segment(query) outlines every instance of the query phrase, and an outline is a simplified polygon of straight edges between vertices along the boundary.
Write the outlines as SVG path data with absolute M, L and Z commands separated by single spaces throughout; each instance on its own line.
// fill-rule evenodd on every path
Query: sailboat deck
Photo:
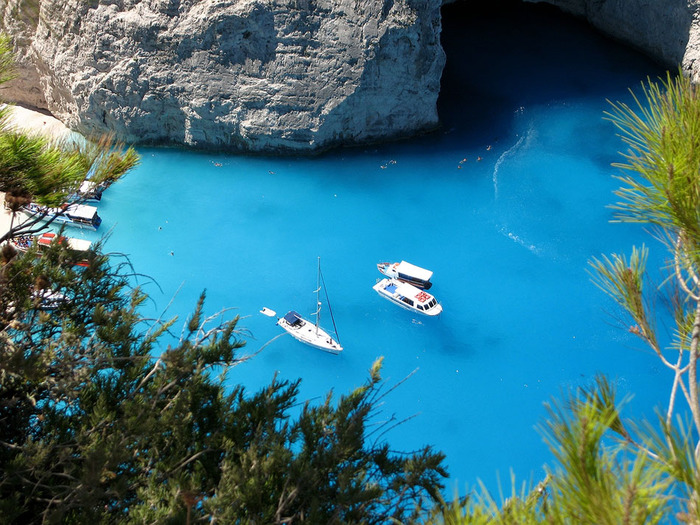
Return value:
M 336 341 L 322 328 L 302 318 L 293 311 L 278 320 L 277 324 L 295 338 L 301 342 L 322 350 L 333 353 L 340 353 L 343 347 Z

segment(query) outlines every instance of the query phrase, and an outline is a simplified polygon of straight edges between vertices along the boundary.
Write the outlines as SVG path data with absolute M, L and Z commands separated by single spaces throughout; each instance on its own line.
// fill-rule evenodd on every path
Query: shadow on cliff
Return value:
M 476 146 L 497 141 L 503 132 L 511 129 L 514 117 L 524 108 L 561 101 L 574 102 L 578 99 L 601 97 L 601 118 L 608 105 L 605 99 L 610 93 L 610 86 L 618 86 L 623 95 L 631 88 L 639 88 L 639 78 L 630 76 L 630 68 L 619 68 L 617 64 L 635 62 L 645 69 L 662 75 L 662 69 L 640 53 L 621 45 L 616 45 L 585 22 L 545 4 L 524 4 L 518 1 L 503 0 L 486 3 L 462 2 L 444 6 L 442 12 L 443 27 L 442 42 L 447 58 L 442 78 L 438 109 L 442 126 L 441 140 L 450 140 L 465 146 Z

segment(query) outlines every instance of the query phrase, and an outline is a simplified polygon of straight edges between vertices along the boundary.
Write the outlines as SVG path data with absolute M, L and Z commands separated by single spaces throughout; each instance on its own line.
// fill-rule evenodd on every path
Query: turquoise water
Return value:
M 362 384 L 374 359 L 384 356 L 383 374 L 390 386 L 412 376 L 386 397 L 380 416 L 408 420 L 385 436 L 397 450 L 411 450 L 428 443 L 447 453 L 452 485 L 463 491 L 481 478 L 491 489 L 513 469 L 519 479 L 539 478 L 549 455 L 535 427 L 545 415 L 543 404 L 566 388 L 586 383 L 600 370 L 614 379 L 622 394 L 636 393 L 630 413 L 652 417 L 654 406 L 665 401 L 671 379 L 648 352 L 615 323 L 613 305 L 590 283 L 586 261 L 603 253 L 624 252 L 648 239 L 640 227 L 610 223 L 614 171 L 610 166 L 622 146 L 611 125 L 602 119 L 608 100 L 629 100 L 628 89 L 661 72 L 654 64 L 590 31 L 584 24 L 531 5 L 493 14 L 445 10 L 444 42 L 448 57 L 439 109 L 444 126 L 438 132 L 406 142 L 337 151 L 312 159 L 237 156 L 142 148 L 142 165 L 106 193 L 99 209 L 104 221 L 100 234 L 111 231 L 106 250 L 127 253 L 137 272 L 150 275 L 158 284 L 142 281 L 153 299 L 151 310 L 187 318 L 204 288 L 209 312 L 232 307 L 252 334 L 247 349 L 253 352 L 282 331 L 258 311 L 265 305 L 281 314 L 292 308 L 306 315 L 313 311 L 317 259 L 320 255 L 344 353 L 337 357 L 302 345 L 285 334 L 232 373 L 231 380 L 256 388 L 268 383 L 277 372 L 282 378 L 303 378 L 302 395 L 318 399 L 332 388 L 338 395 Z M 418 317 L 380 298 L 371 288 L 379 277 L 376 262 L 403 259 L 434 271 L 432 292 L 445 308 L 440 318 Z

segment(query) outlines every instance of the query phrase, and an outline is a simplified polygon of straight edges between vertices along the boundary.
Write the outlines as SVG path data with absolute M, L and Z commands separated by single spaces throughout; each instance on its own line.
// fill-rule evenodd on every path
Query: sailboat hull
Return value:
M 290 312 L 287 316 L 280 318 L 277 323 L 279 326 L 300 342 L 330 353 L 339 354 L 343 349 L 341 345 L 336 341 L 323 329 L 295 314 L 293 322 L 287 320 L 293 312 Z

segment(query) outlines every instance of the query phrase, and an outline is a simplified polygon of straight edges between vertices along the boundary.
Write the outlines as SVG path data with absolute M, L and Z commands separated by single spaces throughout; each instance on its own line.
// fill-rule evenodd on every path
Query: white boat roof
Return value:
M 71 238 L 67 238 L 67 242 L 69 247 L 74 250 L 79 251 L 86 251 L 90 249 L 92 243 L 88 240 L 84 239 Z
M 397 271 L 402 274 L 410 275 L 420 280 L 425 281 L 429 281 L 433 274 L 433 272 L 429 270 L 422 268 L 412 264 L 405 261 L 401 261 L 397 267 Z
M 80 193 L 87 193 L 93 190 L 98 185 L 94 182 L 89 180 L 86 180 L 81 183 L 80 189 Z
M 97 214 L 97 207 L 93 206 L 81 204 L 72 204 L 68 206 L 66 211 L 72 216 L 85 219 L 90 220 Z
M 418 294 L 422 292 L 422 290 L 410 284 L 401 281 L 393 280 L 396 285 L 396 291 L 401 295 L 406 297 L 415 298 Z

